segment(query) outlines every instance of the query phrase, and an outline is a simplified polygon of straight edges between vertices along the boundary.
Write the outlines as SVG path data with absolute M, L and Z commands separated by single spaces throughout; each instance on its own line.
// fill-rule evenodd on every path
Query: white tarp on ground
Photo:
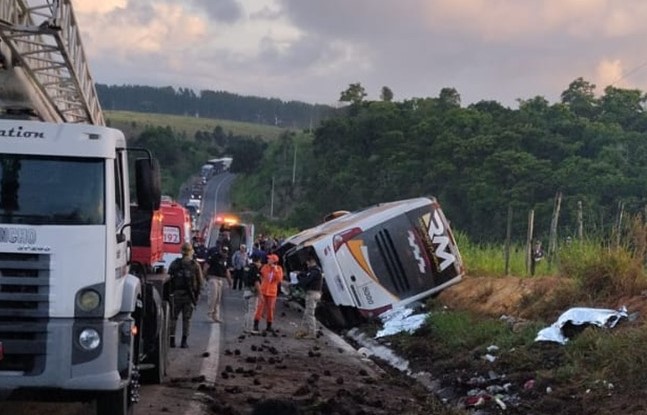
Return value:
M 379 317 L 383 323 L 383 329 L 378 331 L 375 338 L 379 338 L 385 336 L 393 335 L 403 331 L 410 333 L 414 332 L 421 326 L 422 326 L 428 315 L 427 313 L 423 314 L 411 315 L 414 311 L 409 308 L 396 308 L 382 313 Z
M 572 308 L 561 315 L 557 321 L 550 326 L 539 331 L 535 341 L 551 341 L 564 344 L 569 340 L 562 334 L 562 328 L 565 324 L 570 323 L 577 326 L 587 324 L 605 328 L 613 328 L 621 318 L 628 318 L 626 306 L 618 310 L 586 308 Z

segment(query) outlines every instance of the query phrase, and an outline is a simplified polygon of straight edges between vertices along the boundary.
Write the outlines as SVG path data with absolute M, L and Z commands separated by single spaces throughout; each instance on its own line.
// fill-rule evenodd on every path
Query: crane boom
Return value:
M 5 113 L 28 111 L 43 121 L 73 123 L 85 123 L 103 126 L 105 122 L 96 91 L 83 48 L 79 31 L 70 0 L 3 0 L 0 5 L 0 83 L 4 84 L 0 88 L 0 107 Z

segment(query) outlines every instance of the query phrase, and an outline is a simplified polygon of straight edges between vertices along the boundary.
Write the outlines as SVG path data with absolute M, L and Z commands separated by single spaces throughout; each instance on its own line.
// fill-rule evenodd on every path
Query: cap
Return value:
M 268 262 L 270 261 L 274 262 L 278 262 L 279 261 L 279 257 L 278 256 L 274 254 L 271 254 L 267 256 Z
M 230 249 L 226 246 L 222 246 L 221 249 L 221 251 L 226 252 L 230 251 L 228 250 Z
M 193 252 L 193 248 L 191 244 L 189 243 L 184 243 L 181 248 L 182 254 L 187 255 Z
M 253 262 L 257 262 L 261 260 L 261 256 L 258 254 L 252 254 L 250 257 L 251 261 Z

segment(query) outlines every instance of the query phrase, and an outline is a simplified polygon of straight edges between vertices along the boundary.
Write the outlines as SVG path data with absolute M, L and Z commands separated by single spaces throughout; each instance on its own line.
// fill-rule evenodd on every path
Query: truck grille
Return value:
M 35 375 L 41 372 L 44 368 L 46 348 L 48 312 L 49 308 L 49 281 L 50 255 L 40 254 L 0 253 L 0 340 L 4 348 L 4 357 L 0 362 L 0 371 L 18 371 L 28 375 Z
M 378 249 L 383 260 L 395 291 L 399 294 L 406 292 L 410 290 L 410 284 L 401 261 L 399 257 L 394 243 L 390 235 L 389 231 L 385 229 L 380 231 L 376 234 L 375 239 Z

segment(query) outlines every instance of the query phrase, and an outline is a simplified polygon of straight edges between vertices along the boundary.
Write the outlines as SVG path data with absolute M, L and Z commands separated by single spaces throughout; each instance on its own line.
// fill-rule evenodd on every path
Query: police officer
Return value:
M 208 310 L 208 316 L 216 323 L 222 323 L 220 308 L 225 281 L 232 288 L 232 280 L 229 268 L 228 258 L 229 254 L 229 250 L 226 246 L 222 246 L 219 251 L 212 254 L 207 258 L 204 271 L 207 276 L 207 283 L 209 287 Z
M 181 348 L 188 348 L 187 339 L 190 333 L 190 320 L 203 284 L 202 272 L 199 265 L 193 258 L 193 249 L 191 243 L 184 243 L 181 249 L 182 253 L 182 257 L 174 260 L 171 264 L 168 271 L 170 278 L 170 291 L 173 295 L 173 309 L 172 318 L 170 324 L 170 347 L 175 347 L 175 336 L 177 321 L 180 313 L 182 316 L 182 331 Z
M 314 255 L 309 255 L 306 260 L 307 270 L 299 274 L 298 279 L 298 284 L 305 292 L 305 308 L 300 329 L 296 334 L 296 338 L 316 338 L 316 323 L 315 312 L 317 304 L 321 300 L 322 291 L 323 277 L 322 272 L 318 265 Z

